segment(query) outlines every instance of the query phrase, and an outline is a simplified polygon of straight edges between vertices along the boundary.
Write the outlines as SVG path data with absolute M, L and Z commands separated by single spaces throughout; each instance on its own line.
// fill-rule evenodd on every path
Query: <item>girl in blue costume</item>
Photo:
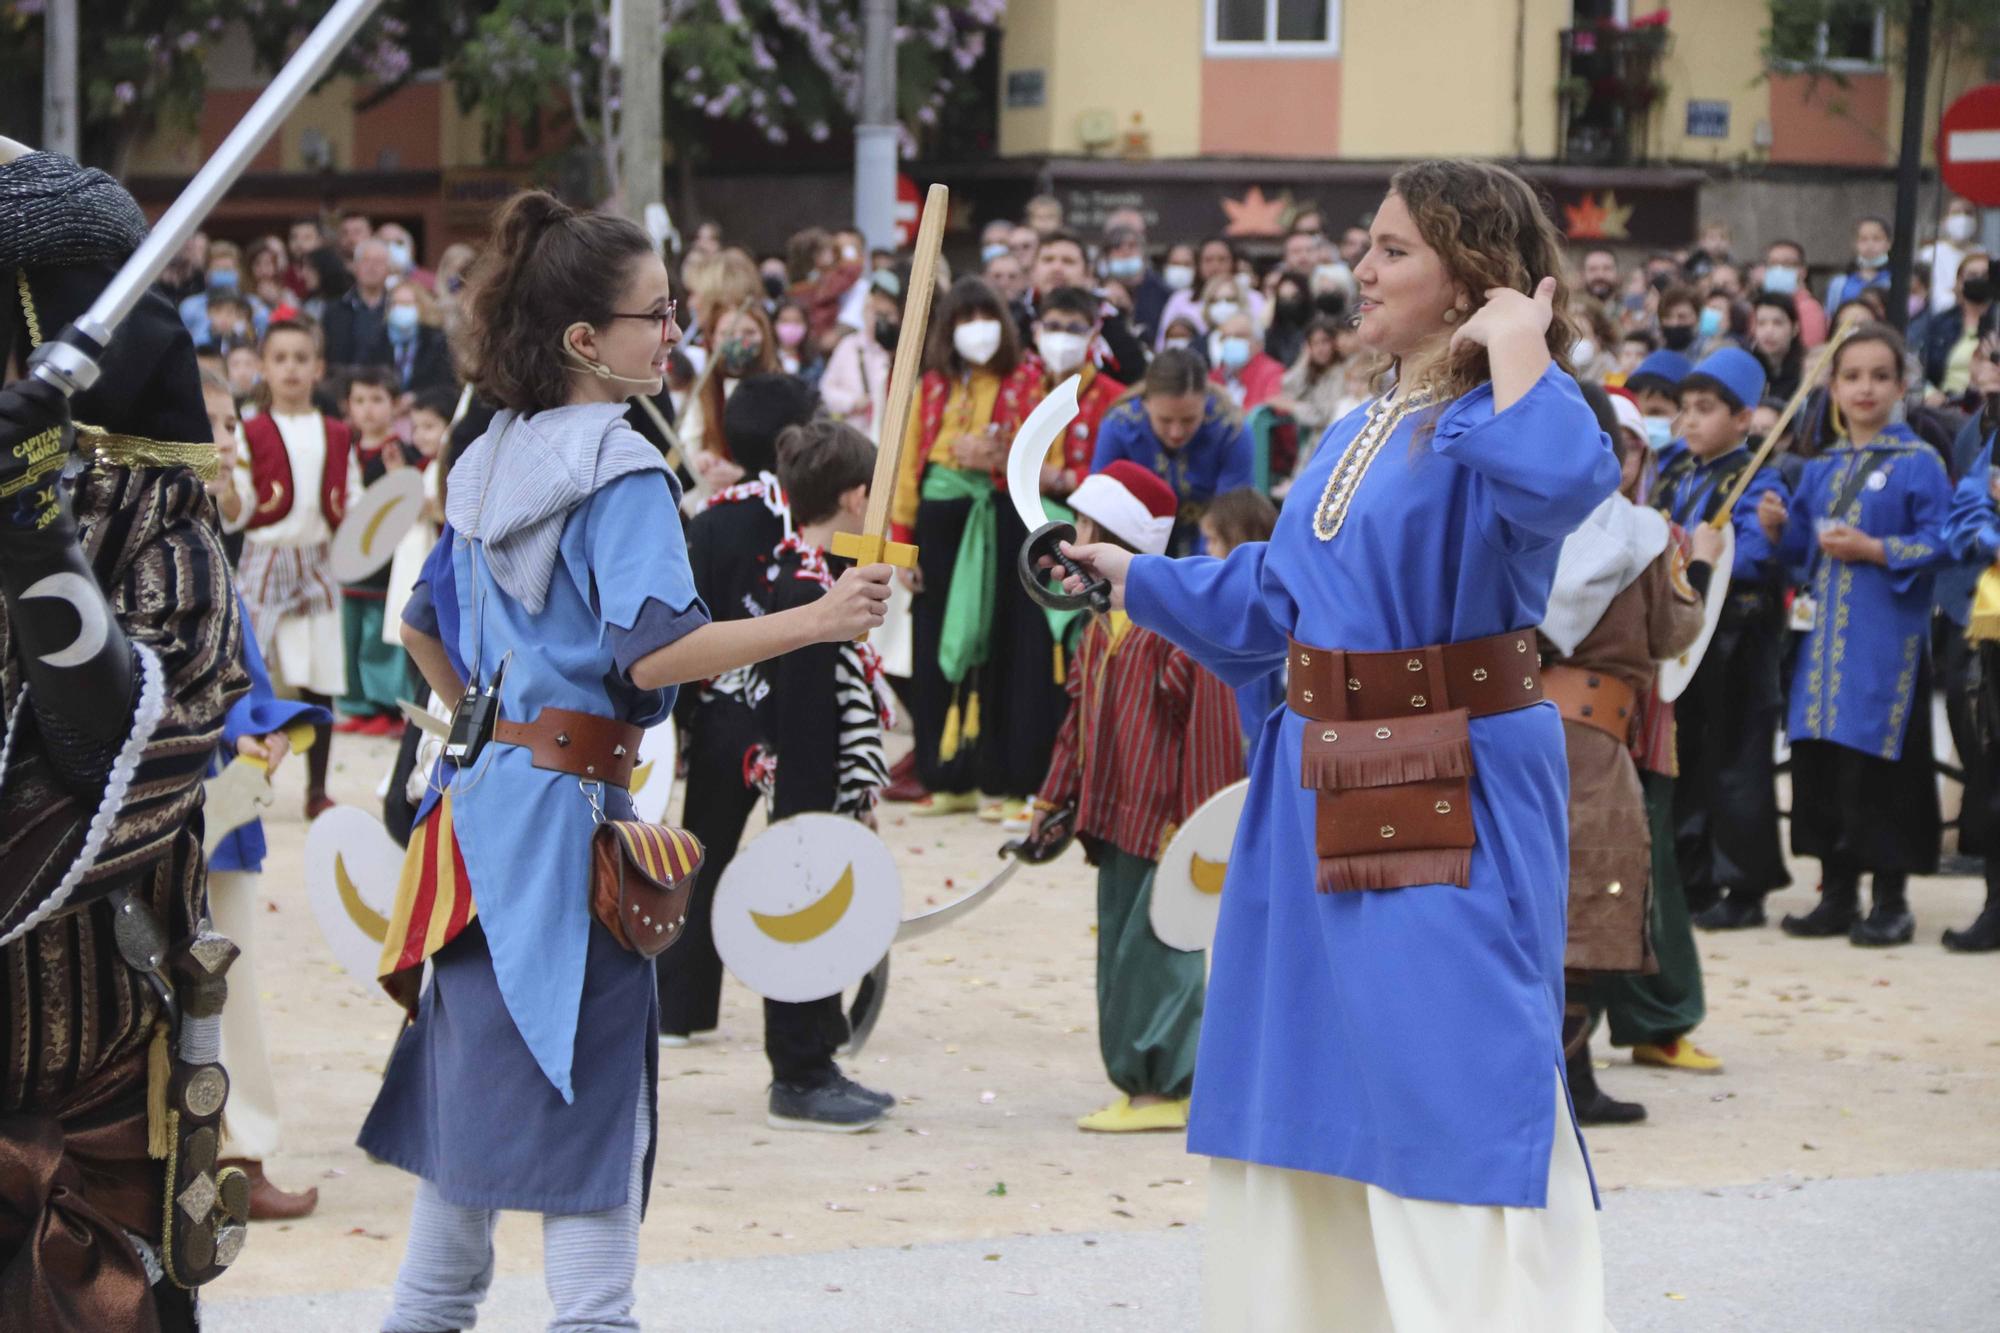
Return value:
M 1567 773 L 1560 715 L 1540 699 L 1531 629 L 1543 618 L 1561 543 L 1619 482 L 1615 456 L 1561 359 L 1571 342 L 1559 240 L 1528 185 L 1496 165 L 1430 161 L 1399 171 L 1373 222 L 1370 251 L 1358 268 L 1361 341 L 1396 360 L 1397 387 L 1329 428 L 1268 543 L 1241 546 L 1226 560 L 1164 561 L 1086 546 L 1077 555 L 1112 584 L 1135 622 L 1166 635 L 1231 684 L 1253 682 L 1290 658 L 1291 699 L 1266 721 L 1224 890 L 1189 1128 L 1189 1148 L 1211 1156 L 1207 1326 L 1231 1330 L 1532 1328 L 1556 1333 L 1605 1327 L 1594 1195 L 1564 1085 L 1561 1037 L 1567 872 Z M 1411 792 L 1379 834 L 1416 850 L 1345 853 L 1342 839 L 1373 845 L 1376 819 L 1324 818 L 1362 798 Z M 1470 828 L 1425 850 L 1431 810 L 1466 820 L 1443 785 L 1413 777 L 1450 779 Z M 1402 732 L 1405 751 L 1338 759 L 1340 738 L 1362 745 Z M 1332 722 L 1352 690 L 1359 723 Z M 1470 742 L 1423 748 L 1450 727 Z M 1433 699 L 1472 715 L 1425 713 Z
M 623 421 L 627 396 L 657 392 L 678 333 L 666 270 L 645 232 L 623 218 L 574 212 L 547 194 L 526 192 L 502 208 L 470 294 L 464 348 L 476 390 L 503 408 L 454 469 L 445 529 L 405 613 L 404 641 L 433 690 L 456 700 L 469 680 L 500 684 L 501 721 L 549 727 L 544 748 L 497 740 L 449 782 L 453 822 L 478 917 L 436 954 L 415 1022 L 402 1033 L 359 1143 L 373 1155 L 422 1176 L 386 1331 L 468 1329 L 493 1274 L 492 1234 L 499 1208 L 543 1212 L 544 1271 L 558 1329 L 638 1329 L 632 1311 L 638 1228 L 654 1161 L 657 1003 L 653 961 L 625 949 L 590 914 L 588 844 L 598 801 L 612 819 L 633 817 L 628 791 L 576 775 L 584 751 L 614 764 L 610 738 L 646 726 L 669 713 L 675 687 L 817 642 L 844 642 L 882 622 L 889 567 L 852 571 L 809 609 L 715 624 L 694 592 L 678 516 L 678 487 L 658 452 Z
M 1936 873 L 1942 826 L 1931 741 L 1930 636 L 1934 574 L 1953 562 L 1944 534 L 1953 492 L 1940 456 L 1892 415 L 1904 392 L 1904 341 L 1887 325 L 1867 324 L 1833 352 L 1829 394 L 1845 429 L 1832 447 L 1807 463 L 1790 507 L 1776 491 L 1761 498 L 1757 517 L 1785 564 L 1805 571 L 1799 596 L 1812 598 L 1813 622 L 1794 666 L 1787 731 L 1792 747 L 1791 850 L 1822 862 L 1821 900 L 1810 913 L 1783 920 L 1786 932 L 1806 937 L 1846 935 L 1857 945 L 1906 944 L 1915 932 L 1906 894 L 1908 875 Z M 1865 919 L 1858 912 L 1859 878 L 1873 874 L 1873 907 Z
M 1180 509 L 1168 553 L 1171 557 L 1204 551 L 1199 522 L 1208 505 L 1220 494 L 1253 484 L 1254 441 L 1230 400 L 1209 385 L 1207 366 L 1193 353 L 1184 349 L 1167 349 L 1152 360 L 1141 383 L 1104 414 L 1090 471 L 1099 473 L 1117 459 L 1128 459 L 1159 474 L 1176 492 Z

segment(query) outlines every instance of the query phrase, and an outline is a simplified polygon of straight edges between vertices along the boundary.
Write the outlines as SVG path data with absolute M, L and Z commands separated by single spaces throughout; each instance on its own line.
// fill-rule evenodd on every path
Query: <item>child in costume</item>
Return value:
M 1821 900 L 1811 912 L 1782 921 L 1786 933 L 1807 937 L 1845 935 L 1857 946 L 1908 943 L 1915 930 L 1907 899 L 1907 877 L 1937 871 L 1941 821 L 1932 750 L 1930 637 L 1934 574 L 1952 561 L 1944 537 L 1952 488 L 1939 456 L 1903 424 L 1890 420 L 1905 388 L 1903 337 L 1884 324 L 1858 328 L 1832 355 L 1829 393 L 1843 431 L 1834 446 L 1808 463 L 1792 501 L 1774 492 L 1760 501 L 1759 522 L 1787 564 L 1805 569 L 1800 596 L 1810 596 L 1811 625 L 1796 662 L 1787 728 L 1792 747 L 1791 850 L 1822 862 Z M 1858 912 L 1859 878 L 1873 873 L 1873 906 L 1865 919 Z
M 1118 1132 L 1185 1129 L 1203 1007 L 1205 957 L 1166 946 L 1151 932 L 1150 899 L 1158 858 L 1175 829 L 1218 790 L 1244 776 L 1242 738 L 1229 688 L 1167 640 L 1115 612 L 1086 626 L 1067 685 L 1072 699 L 1038 800 L 1031 841 L 1048 815 L 1076 801 L 1078 834 L 1094 852 L 1098 871 L 1098 1001 L 1101 1050 L 1109 1077 L 1122 1095 L 1113 1103 L 1078 1120 L 1084 1130 Z M 1164 555 L 1175 526 L 1176 500 L 1166 481 L 1129 460 L 1117 460 L 1087 478 L 1070 497 L 1082 542 L 1111 541 L 1143 554 Z
M 889 778 L 882 735 L 895 718 L 879 655 L 866 643 L 823 643 L 801 648 L 757 667 L 766 685 L 756 710 L 764 737 L 770 820 L 816 811 L 847 815 L 873 827 L 877 797 Z M 793 530 L 778 548 L 769 572 L 768 611 L 778 613 L 813 605 L 834 585 L 826 550 L 837 532 L 862 532 L 876 449 L 852 426 L 823 419 L 787 430 L 778 442 L 778 477 L 790 507 Z M 833 1055 L 849 1034 L 840 993 L 803 1004 L 764 1000 L 766 1052 L 773 1072 L 766 1121 L 773 1129 L 857 1132 L 873 1128 L 896 1102 L 892 1095 L 868 1089 L 843 1074 Z
M 1955 554 L 1978 571 L 1974 594 L 1968 608 L 1966 634 L 1976 663 L 1971 672 L 1978 682 L 1967 701 L 1975 744 L 1983 750 L 1987 773 L 2000 772 L 2000 605 L 1994 598 L 2000 591 L 2000 575 L 1992 568 L 2000 559 L 2000 476 L 1992 467 L 2000 419 L 2000 396 L 1989 396 L 1983 413 L 1967 427 L 1984 433 L 1984 444 L 1955 489 L 1946 534 Z M 1966 930 L 1948 929 L 1942 935 L 1943 946 L 1952 952 L 1981 953 L 2000 950 L 2000 849 L 1989 842 L 1985 856 L 1986 899 L 1980 913 Z M 1987 782 L 1985 816 L 1990 825 L 2000 817 L 2000 783 Z
M 1218 496 L 1202 518 L 1199 529 L 1208 554 L 1224 559 L 1234 548 L 1249 542 L 1268 541 L 1277 521 L 1277 509 L 1268 498 L 1253 488 L 1245 486 Z M 1284 672 L 1280 670 L 1234 690 L 1240 724 L 1248 742 L 1253 748 L 1266 720 L 1284 704 Z
M 341 586 L 343 660 L 348 689 L 339 706 L 344 719 L 335 727 L 338 731 L 375 735 L 399 734 L 403 725 L 396 706 L 407 686 L 406 658 L 400 648 L 385 641 L 384 624 L 391 570 L 388 563 L 358 582 Z M 347 418 L 361 490 L 381 479 L 390 469 L 409 466 L 402 441 L 394 432 L 395 381 L 392 369 L 367 366 L 350 376 L 346 397 Z
M 291 690 L 309 704 L 326 709 L 347 690 L 338 587 L 329 569 L 330 543 L 354 491 L 349 430 L 343 422 L 325 417 L 313 407 L 311 391 L 325 369 L 316 336 L 305 324 L 273 320 L 263 337 L 264 377 L 270 396 L 269 409 L 243 423 L 248 456 L 237 465 L 238 483 L 252 509 L 237 581 L 276 688 Z M 308 751 L 307 819 L 333 804 L 325 792 L 332 734 L 322 729 Z
M 1779 676 L 1783 619 L 1779 582 L 1781 570 L 1756 513 L 1761 496 L 1785 489 L 1774 468 L 1758 471 L 1730 516 L 1737 542 L 1727 606 L 1691 684 L 1676 702 L 1680 774 L 1675 793 L 1676 843 L 1687 897 L 1697 927 L 1732 930 L 1764 924 L 1764 895 L 1790 882 L 1778 841 L 1773 752 L 1782 701 Z M 1664 471 L 1651 502 L 1684 530 L 1713 518 L 1753 458 L 1744 441 L 1765 387 L 1764 369 L 1752 354 L 1730 346 L 1705 357 L 1681 383 L 1681 425 L 1686 448 Z

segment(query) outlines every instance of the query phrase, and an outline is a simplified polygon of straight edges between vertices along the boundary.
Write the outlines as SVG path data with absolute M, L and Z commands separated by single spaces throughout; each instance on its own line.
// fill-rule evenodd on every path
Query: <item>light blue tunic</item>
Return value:
M 1816 604 L 1815 624 L 1797 655 L 1786 730 L 1791 738 L 1830 741 L 1885 760 L 1899 760 L 1912 707 L 1929 705 L 1914 698 L 1920 666 L 1929 646 L 1934 574 L 1953 562 L 1943 533 L 1951 501 L 1951 486 L 1940 457 L 1906 427 L 1896 423 L 1864 449 L 1844 441 L 1805 465 L 1777 551 L 1788 566 L 1808 569 L 1806 583 Z M 1832 517 L 1884 541 L 1887 566 L 1836 560 L 1818 549 L 1817 523 Z M 1859 486 L 1840 514 L 1830 512 L 1843 491 Z
M 1469 889 L 1443 885 L 1325 894 L 1316 891 L 1315 794 L 1300 784 L 1303 718 L 1283 708 L 1270 716 L 1254 752 L 1250 792 L 1224 888 L 1189 1130 L 1191 1151 L 1362 1180 L 1406 1197 L 1480 1205 L 1543 1206 L 1555 1123 L 1548 1082 L 1560 1072 L 1567 891 L 1567 773 L 1562 725 L 1554 705 L 1543 703 L 1473 721 L 1475 838 Z M 1442 409 L 1432 438 L 1417 444 L 1418 416 L 1406 419 L 1376 457 L 1333 541 L 1318 541 L 1311 518 L 1334 466 L 1365 421 L 1361 410 L 1332 425 L 1298 481 L 1270 542 L 1240 546 L 1226 560 L 1137 558 L 1126 598 L 1133 620 L 1168 637 L 1233 686 L 1267 676 L 1287 655 L 1287 639 L 1345 650 L 1403 650 L 1533 628 L 1542 621 L 1561 543 L 1618 484 L 1619 464 L 1573 380 L 1552 366 L 1523 398 L 1496 417 L 1485 385 Z

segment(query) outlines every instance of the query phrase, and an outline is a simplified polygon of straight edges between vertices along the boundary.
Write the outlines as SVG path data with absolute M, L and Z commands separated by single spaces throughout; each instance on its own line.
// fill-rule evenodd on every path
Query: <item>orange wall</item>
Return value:
M 1337 154 L 1339 145 L 1340 62 L 1339 58 L 1204 58 L 1201 91 L 1200 151 L 1204 153 L 1331 157 Z
M 377 169 L 422 170 L 438 169 L 440 162 L 440 84 L 433 82 L 407 84 L 379 104 L 354 114 L 353 169 L 364 171 Z M 357 90 L 357 104 L 366 97 L 366 90 Z M 393 160 L 383 160 L 385 149 Z
M 1771 141 L 1770 160 L 1775 163 L 1882 166 L 1894 159 L 1889 110 L 1891 80 L 1885 72 L 1848 75 L 1844 86 L 1827 78 L 1772 73 L 1769 79 Z
M 202 148 L 202 160 L 221 143 L 243 118 L 263 90 L 259 89 L 209 89 L 203 99 L 198 122 L 198 138 Z M 272 135 L 245 169 L 250 172 L 273 172 L 282 168 L 281 135 Z

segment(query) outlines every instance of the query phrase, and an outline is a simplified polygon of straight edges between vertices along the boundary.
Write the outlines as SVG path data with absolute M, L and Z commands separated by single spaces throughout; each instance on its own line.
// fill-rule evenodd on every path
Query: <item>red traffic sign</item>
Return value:
M 1948 189 L 1982 206 L 2000 207 L 2000 83 L 1991 83 L 1971 90 L 1952 103 L 1942 118 L 1938 141 L 1938 154 L 1942 179 Z
M 897 247 L 906 250 L 913 244 L 921 219 L 923 195 L 913 180 L 906 174 L 899 172 L 896 179 L 896 198 L 894 212 Z

